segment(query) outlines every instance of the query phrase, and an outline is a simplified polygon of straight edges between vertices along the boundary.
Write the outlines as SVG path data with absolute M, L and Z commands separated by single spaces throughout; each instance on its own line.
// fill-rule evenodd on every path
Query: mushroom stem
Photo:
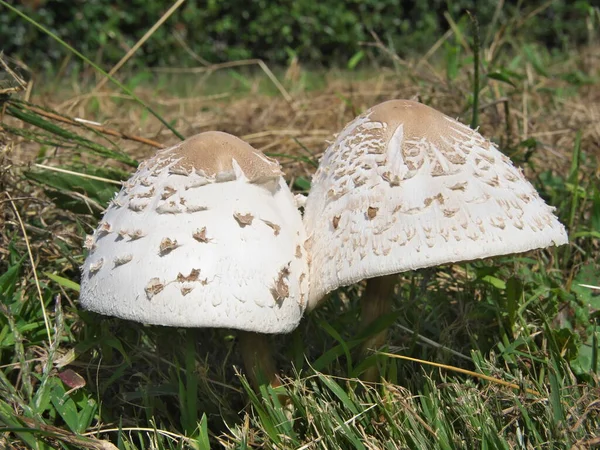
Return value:
M 276 367 L 270 343 L 269 336 L 265 334 L 247 331 L 239 331 L 239 339 L 240 349 L 242 354 L 246 371 L 249 378 L 254 388 L 258 389 L 262 382 L 266 381 L 270 383 L 273 388 L 282 385 L 276 373 Z
M 392 296 L 397 279 L 397 275 L 387 275 L 368 279 L 366 288 L 361 298 L 361 330 L 367 327 L 380 317 L 391 312 L 392 308 Z M 363 357 L 368 355 L 370 351 L 379 349 L 385 342 L 387 338 L 387 328 L 366 339 L 362 345 L 361 350 Z M 372 366 L 363 373 L 361 377 L 364 381 L 377 381 L 379 377 L 379 371 L 377 366 Z

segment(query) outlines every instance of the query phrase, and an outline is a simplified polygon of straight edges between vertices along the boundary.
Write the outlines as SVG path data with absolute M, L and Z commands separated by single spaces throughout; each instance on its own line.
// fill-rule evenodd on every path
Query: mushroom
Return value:
M 312 185 L 305 207 L 304 220 L 311 258 L 308 309 L 313 309 L 327 293 L 339 287 L 368 279 L 361 301 L 363 327 L 390 310 L 395 277 L 391 274 L 448 263 L 528 251 L 532 249 L 568 243 L 566 231 L 520 170 L 488 140 L 475 131 L 431 108 L 413 101 L 391 100 L 373 107 L 350 122 L 327 149 L 313 178 Z M 365 348 L 377 348 L 386 341 L 386 331 L 365 342 Z
M 266 333 L 288 333 L 297 327 L 307 304 L 308 286 L 307 254 L 298 254 L 297 249 L 306 240 L 301 217 L 295 206 L 295 200 L 283 178 L 279 164 L 236 137 L 222 132 L 206 132 L 190 138 L 157 154 L 141 164 L 137 171 L 125 184 L 106 211 L 94 234 L 85 241 L 89 252 L 82 269 L 80 302 L 83 307 L 98 313 L 149 324 L 183 327 L 222 327 L 240 330 L 240 341 L 248 374 L 255 381 L 260 372 L 274 384 L 278 382 Z

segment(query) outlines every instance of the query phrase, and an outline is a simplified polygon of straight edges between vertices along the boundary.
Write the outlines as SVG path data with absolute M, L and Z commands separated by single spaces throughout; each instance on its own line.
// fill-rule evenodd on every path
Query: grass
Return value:
M 402 274 L 395 298 L 395 313 L 366 332 L 393 323 L 388 352 L 477 372 L 518 386 L 514 389 L 451 370 L 376 354 L 361 362 L 354 351 L 366 336 L 357 334 L 359 285 L 338 290 L 292 334 L 274 337 L 277 359 L 285 378 L 283 387 L 252 392 L 239 368 L 234 331 L 151 327 L 83 312 L 77 306 L 79 267 L 83 261 L 83 237 L 94 229 L 103 208 L 140 160 L 155 151 L 151 146 L 111 136 L 72 119 L 94 120 L 109 128 L 169 145 L 179 139 L 129 95 L 105 90 L 91 95 L 82 78 L 52 82 L 50 91 L 33 81 L 33 94 L 3 94 L 0 139 L 1 232 L 0 241 L 0 447 L 46 449 L 303 448 L 375 448 L 472 449 L 589 448 L 600 445 L 600 392 L 598 371 L 600 299 L 600 178 L 598 114 L 600 61 L 597 44 L 568 54 L 551 52 L 536 43 L 519 41 L 518 32 L 493 35 L 475 58 L 468 20 L 425 58 L 405 62 L 376 40 L 372 49 L 392 63 L 375 68 L 369 66 L 319 73 L 299 66 L 275 72 L 294 102 L 290 105 L 262 72 L 239 68 L 214 71 L 208 79 L 157 73 L 131 74 L 120 81 L 173 128 L 187 136 L 210 128 L 236 133 L 256 147 L 277 156 L 296 190 L 306 190 L 326 140 L 361 110 L 385 99 L 415 97 L 466 123 L 477 121 L 483 134 L 493 139 L 526 173 L 569 230 L 570 246 Z M 355 378 L 368 364 L 379 364 L 387 382 L 366 385 Z M 281 406 L 277 393 L 286 392 L 292 405 Z M 479 83 L 474 83 L 473 59 L 479 60 Z M 68 124 L 42 112 L 70 119 Z

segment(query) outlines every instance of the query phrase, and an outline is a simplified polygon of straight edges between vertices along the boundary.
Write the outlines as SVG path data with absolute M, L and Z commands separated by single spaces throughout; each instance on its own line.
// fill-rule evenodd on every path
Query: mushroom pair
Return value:
M 306 309 L 312 309 L 336 288 L 369 279 L 361 301 L 363 327 L 390 311 L 396 273 L 448 263 L 519 252 L 568 242 L 565 230 L 523 174 L 493 144 L 471 129 L 429 107 L 412 101 L 394 100 L 373 107 L 348 124 L 325 153 L 315 174 L 302 219 L 294 199 L 283 179 L 279 164 L 232 135 L 218 132 L 203 133 L 161 152 L 141 165 L 112 202 L 96 230 L 86 241 L 89 254 L 84 264 L 81 285 L 81 304 L 94 312 L 151 324 L 188 327 L 226 327 L 241 330 L 240 340 L 248 374 L 255 380 L 260 372 L 273 384 L 278 383 L 266 333 L 286 333 L 297 327 Z M 385 331 L 364 343 L 365 349 L 378 347 L 385 342 Z M 372 369 L 364 378 L 371 379 L 377 375 Z
M 260 371 L 273 385 L 278 383 L 266 333 L 286 333 L 297 327 L 306 307 L 308 295 L 308 263 L 304 249 L 305 235 L 301 217 L 292 194 L 283 179 L 279 164 L 236 137 L 220 132 L 207 132 L 195 136 L 157 154 L 142 164 L 112 201 L 93 235 L 86 239 L 88 254 L 82 269 L 80 302 L 84 308 L 103 314 L 149 324 L 185 327 L 225 327 L 239 330 L 243 356 L 250 377 L 256 381 Z
M 369 279 L 361 301 L 363 327 L 390 311 L 395 281 L 393 274 L 442 264 L 520 252 L 569 242 L 565 229 L 518 168 L 489 141 L 470 128 L 429 107 L 413 101 L 393 100 L 375 106 L 351 121 L 327 149 L 313 178 L 311 189 L 305 205 L 304 223 L 308 238 L 307 245 L 311 260 L 308 310 L 312 309 L 336 288 Z M 387 333 L 383 332 L 364 342 L 363 350 L 380 347 L 385 341 Z M 377 373 L 371 369 L 364 378 L 373 380 Z

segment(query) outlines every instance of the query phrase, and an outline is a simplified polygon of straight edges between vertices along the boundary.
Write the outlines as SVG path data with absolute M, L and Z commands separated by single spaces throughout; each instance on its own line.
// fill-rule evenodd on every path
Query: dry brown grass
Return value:
M 206 78 L 200 78 L 185 97 L 173 95 L 166 90 L 147 86 L 136 89 L 137 94 L 174 124 L 175 128 L 186 137 L 207 130 L 221 130 L 237 135 L 262 151 L 280 155 L 308 156 L 301 145 L 307 148 L 317 160 L 335 133 L 364 109 L 383 101 L 396 98 L 415 98 L 468 124 L 472 112 L 464 108 L 471 89 L 470 70 L 463 70 L 458 79 L 449 82 L 441 71 L 422 59 L 418 61 L 403 61 L 398 69 L 378 68 L 360 80 L 333 71 L 325 75 L 325 88 L 311 91 L 297 86 L 304 70 L 297 62 L 293 66 L 293 77 L 287 75 L 284 95 L 264 94 L 260 84 L 267 79 L 261 71 L 249 77 L 252 82 L 250 93 L 238 94 L 234 91 L 207 96 Z M 529 138 L 536 138 L 538 144 L 527 170 L 530 177 L 548 168 L 564 175 L 569 171 L 573 146 L 578 130 L 582 135 L 582 150 L 592 158 L 600 158 L 600 86 L 584 85 L 577 88 L 557 76 L 541 77 L 527 64 L 525 80 L 518 90 L 490 79 L 481 92 L 480 127 L 482 134 L 495 140 L 519 162 L 525 150 L 517 145 Z M 154 141 L 165 147 L 179 140 L 167 129 L 126 96 L 108 89 L 90 94 L 80 85 L 58 85 L 51 93 L 45 90 L 43 80 L 33 76 L 27 83 L 21 79 L 12 84 L 20 87 L 21 93 L 11 93 L 70 118 L 78 118 L 99 122 L 102 127 Z M 44 220 L 53 207 L 34 187 L 24 182 L 17 174 L 34 162 L 57 166 L 70 160 L 71 153 L 60 148 L 47 149 L 45 156 L 39 159 L 40 144 L 15 136 L 9 137 L 0 129 L 0 181 L 2 188 L 18 199 L 23 210 Z M 578 68 L 595 77 L 600 73 L 600 48 L 581 49 L 577 56 L 547 70 L 557 75 Z M 139 161 L 156 151 L 152 146 L 110 136 L 128 154 Z M 289 179 L 299 176 L 310 177 L 315 168 L 308 162 L 279 157 Z M 0 120 L 15 127 L 31 127 L 3 113 Z M 63 229 L 61 235 L 71 243 L 78 243 L 77 233 Z M 77 127 L 54 121 L 64 127 L 74 129 L 93 140 L 99 138 Z M 36 233 L 55 232 L 52 219 L 45 230 L 31 230 Z M 506 102 L 510 106 L 508 124 L 505 115 Z M 5 213 L 10 206 L 4 200 L 2 206 Z
M 416 98 L 449 115 L 468 123 L 471 114 L 464 109 L 470 90 L 468 74 L 450 84 L 440 75 L 428 67 L 430 82 L 416 82 L 424 69 L 414 69 L 414 65 L 400 72 L 389 69 L 378 69 L 369 79 L 357 81 L 327 76 L 327 88 L 310 92 L 295 92 L 291 85 L 292 106 L 280 96 L 257 93 L 237 96 L 233 93 L 178 97 L 144 87 L 136 91 L 142 99 L 158 109 L 163 117 L 174 121 L 176 129 L 186 136 L 209 130 L 222 130 L 239 136 L 263 151 L 281 154 L 306 155 L 295 140 L 299 141 L 318 156 L 325 148 L 329 139 L 357 114 L 376 103 L 395 98 Z M 515 89 L 509 96 L 502 95 L 498 82 L 491 81 L 482 92 L 480 127 L 483 134 L 509 147 L 532 136 L 543 144 L 533 156 L 539 165 L 561 171 L 569 165 L 571 151 L 576 132 L 581 129 L 583 148 L 587 154 L 600 156 L 600 89 L 595 85 L 582 86 L 575 92 L 567 82 L 559 79 L 541 79 L 530 72 L 522 90 Z M 113 91 L 105 91 L 94 95 L 78 92 L 81 88 L 75 85 L 67 94 L 63 89 L 61 94 L 38 93 L 42 88 L 41 82 L 35 82 L 31 88 L 31 102 L 51 108 L 67 116 L 96 121 L 109 128 L 154 140 L 166 146 L 177 142 L 177 138 L 157 121 L 142 118 L 143 110 Z M 15 139 L 12 159 L 21 164 L 31 162 L 37 153 L 35 148 Z M 154 151 L 152 147 L 124 140 L 121 144 L 126 152 L 137 159 L 145 158 Z M 305 164 L 282 160 L 289 176 L 309 175 L 313 169 Z M 600 49 L 582 51 L 586 59 L 600 65 Z M 543 92 L 544 88 L 555 90 L 568 88 L 573 95 L 557 97 Z M 510 103 L 510 134 L 507 136 L 504 100 Z M 582 64 L 580 58 L 566 64 Z

